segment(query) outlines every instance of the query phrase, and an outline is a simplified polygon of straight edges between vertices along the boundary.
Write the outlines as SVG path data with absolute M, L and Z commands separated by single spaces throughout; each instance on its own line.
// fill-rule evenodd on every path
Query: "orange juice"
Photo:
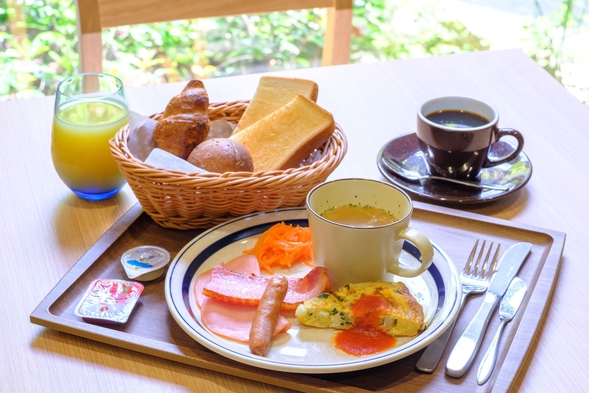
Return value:
M 52 156 L 54 165 L 57 172 L 66 185 L 79 195 L 88 196 L 106 194 L 110 192 L 114 195 L 125 183 L 125 179 L 120 172 L 114 159 L 111 154 L 108 142 L 120 128 L 128 123 L 128 109 L 119 102 L 103 100 L 94 100 L 90 98 L 86 100 L 77 100 L 65 103 L 56 109 L 53 123 L 52 144 Z

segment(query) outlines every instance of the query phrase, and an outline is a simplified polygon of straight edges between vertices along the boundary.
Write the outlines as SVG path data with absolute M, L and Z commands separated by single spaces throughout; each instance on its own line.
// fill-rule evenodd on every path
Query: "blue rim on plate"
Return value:
M 381 162 L 382 157 L 387 157 L 403 163 L 415 171 L 423 175 L 428 174 L 426 159 L 419 146 L 417 135 L 413 132 L 396 137 L 385 144 L 378 153 L 376 158 L 378 168 L 381 173 L 388 181 L 404 190 L 413 196 L 417 196 L 431 200 L 441 202 L 463 204 L 475 204 L 492 202 L 504 198 L 517 192 L 530 180 L 532 173 L 532 163 L 523 151 L 513 160 L 493 167 L 483 168 L 480 174 L 481 180 L 486 184 L 509 186 L 506 191 L 486 189 L 482 190 L 470 187 L 462 186 L 447 182 L 435 180 L 410 181 L 388 171 Z M 490 154 L 492 158 L 502 157 L 513 151 L 515 147 L 506 141 L 500 140 L 493 144 Z
M 241 255 L 242 251 L 252 247 L 260 234 L 276 223 L 284 222 L 288 224 L 308 226 L 306 208 L 290 208 L 264 213 L 256 213 L 223 223 L 197 236 L 180 251 L 170 265 L 165 282 L 165 294 L 168 307 L 173 317 L 180 327 L 198 343 L 225 357 L 247 365 L 278 371 L 296 373 L 332 373 L 361 370 L 389 363 L 403 358 L 427 346 L 446 330 L 459 311 L 461 291 L 459 276 L 451 260 L 438 246 L 434 244 L 434 261 L 428 270 L 419 277 L 409 279 L 390 275 L 390 280 L 403 281 L 423 306 L 428 327 L 418 336 L 410 338 L 399 337 L 397 346 L 381 353 L 360 357 L 349 356 L 333 347 L 332 340 L 335 330 L 315 328 L 301 325 L 294 316 L 288 318 L 292 325 L 288 331 L 275 338 L 268 353 L 263 357 L 252 354 L 247 344 L 223 338 L 209 331 L 201 322 L 199 309 L 195 304 L 193 289 L 195 277 L 217 265 Z M 418 263 L 419 253 L 415 247 L 405 241 L 402 256 L 402 263 Z M 294 277 L 304 276 L 309 268 L 302 265 L 279 273 Z

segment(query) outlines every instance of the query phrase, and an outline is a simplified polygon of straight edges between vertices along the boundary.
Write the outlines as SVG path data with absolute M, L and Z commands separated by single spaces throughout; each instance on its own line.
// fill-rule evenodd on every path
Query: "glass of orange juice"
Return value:
M 52 137 L 52 158 L 55 169 L 62 180 L 76 195 L 89 200 L 102 200 L 113 196 L 123 187 L 126 182 L 110 152 L 109 141 L 120 128 L 128 124 L 129 112 L 122 81 L 114 76 L 100 73 L 86 73 L 72 76 L 60 82 L 57 89 L 54 113 Z

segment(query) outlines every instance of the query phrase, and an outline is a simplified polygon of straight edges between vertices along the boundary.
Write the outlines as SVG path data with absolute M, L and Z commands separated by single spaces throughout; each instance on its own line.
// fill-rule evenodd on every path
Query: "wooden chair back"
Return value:
M 178 20 L 213 17 L 220 17 L 244 14 L 260 14 L 280 11 L 316 8 L 328 8 L 327 20 L 322 57 L 322 65 L 346 64 L 349 60 L 350 43 L 352 27 L 353 0 L 265 0 L 261 1 L 249 0 L 168 0 L 164 2 L 157 0 L 77 0 L 79 48 L 82 72 L 102 72 L 103 48 L 101 33 L 103 29 L 121 26 Z

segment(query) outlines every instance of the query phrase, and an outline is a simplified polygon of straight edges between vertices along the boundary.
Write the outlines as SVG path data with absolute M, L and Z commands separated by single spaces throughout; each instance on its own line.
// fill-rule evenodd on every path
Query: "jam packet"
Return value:
M 144 288 L 141 283 L 116 279 L 109 279 L 101 278 L 93 281 L 75 309 L 75 315 L 81 317 L 85 322 L 113 325 L 120 325 L 126 323 L 134 307 Z

